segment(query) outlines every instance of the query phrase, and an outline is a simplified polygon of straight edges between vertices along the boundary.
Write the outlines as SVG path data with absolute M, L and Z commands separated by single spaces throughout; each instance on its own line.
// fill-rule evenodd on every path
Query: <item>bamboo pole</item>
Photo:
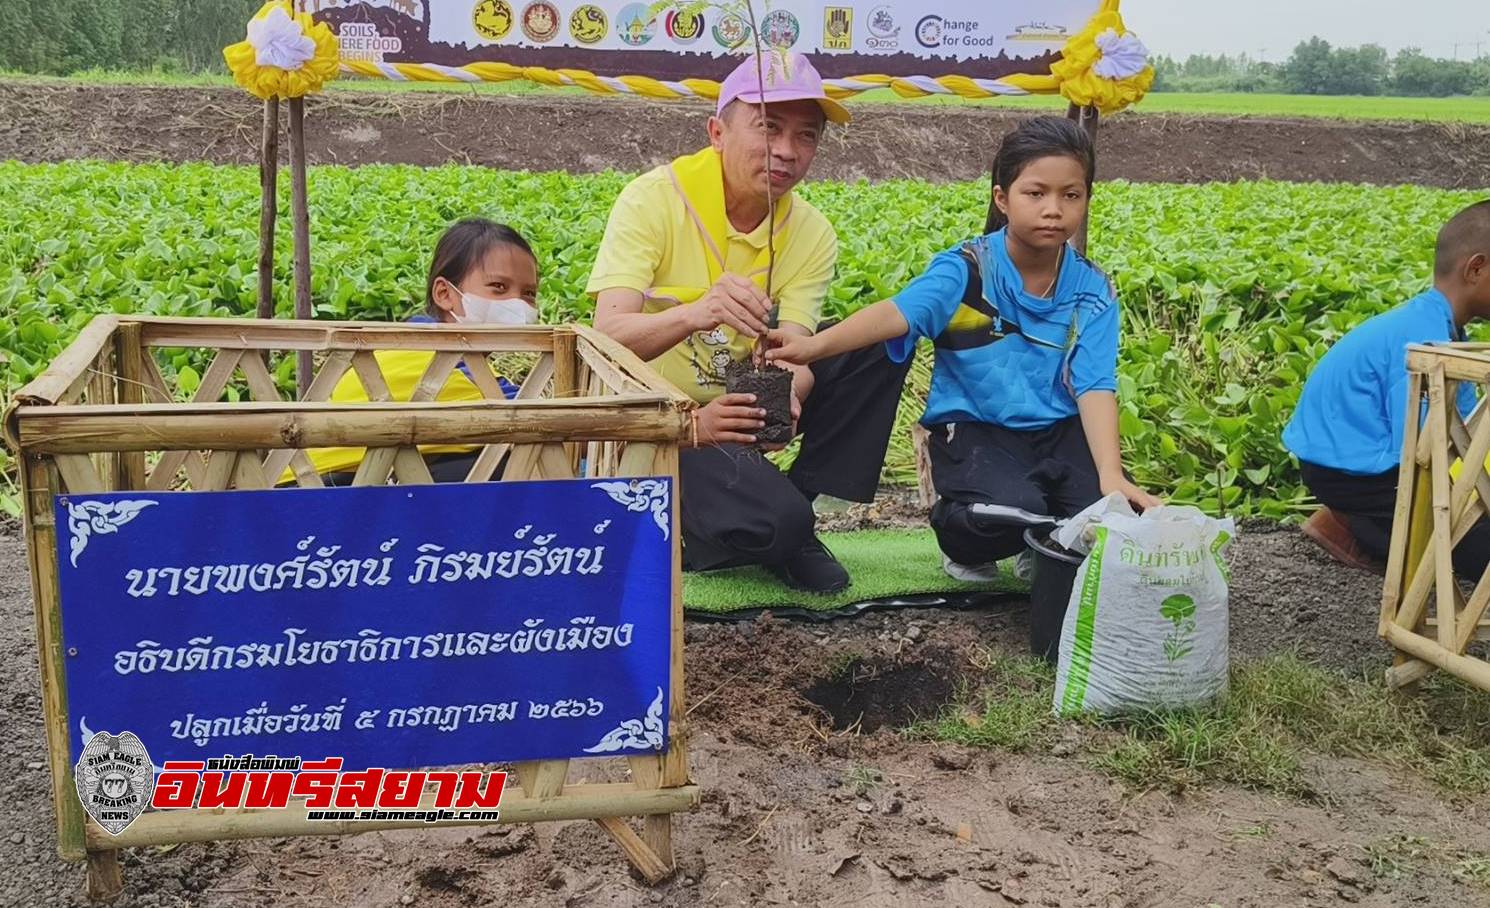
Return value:
M 1387 578 L 1381 586 L 1381 619 L 1378 625 L 1378 634 L 1386 634 L 1386 628 L 1395 616 L 1408 583 L 1407 569 L 1408 551 L 1413 520 L 1413 497 L 1417 487 L 1413 481 L 1417 475 L 1417 442 L 1418 420 L 1409 418 L 1402 432 L 1402 463 L 1398 468 L 1398 497 L 1392 516 L 1392 540 L 1387 548 Z M 1407 373 L 1407 413 L 1417 413 L 1423 398 L 1423 373 Z
M 616 394 L 626 393 L 636 390 L 648 390 L 645 386 L 628 375 L 607 358 L 605 354 L 586 342 L 581 341 L 577 347 L 577 353 L 580 359 L 592 373 L 600 378 L 605 388 Z
M 22 407 L 13 413 L 20 445 L 36 453 L 90 453 L 102 450 L 125 451 L 346 447 L 380 447 L 407 444 L 481 445 L 495 441 L 526 444 L 565 440 L 675 441 L 687 435 L 687 415 L 661 408 L 658 396 L 649 394 L 574 401 L 541 400 L 496 402 L 369 403 L 363 404 L 301 403 L 176 404 L 166 407 Z
M 1432 461 L 1432 506 L 1434 533 L 1432 540 L 1439 640 L 1440 644 L 1446 646 L 1452 642 L 1456 634 L 1455 607 L 1456 579 L 1452 568 L 1451 507 L 1449 479 L 1446 383 L 1443 366 L 1438 365 L 1429 373 L 1429 429 L 1433 440 Z
M 48 460 L 22 452 L 22 476 L 25 529 L 27 533 L 43 705 L 53 802 L 55 806 L 59 854 L 64 860 L 77 861 L 85 857 L 84 813 L 77 797 L 71 758 L 71 741 L 62 636 L 56 530 L 52 505 L 53 497 L 61 492 L 59 476 Z
M 686 766 L 682 717 L 683 654 L 681 604 L 681 551 L 678 529 L 676 487 L 674 483 L 674 500 L 670 509 L 672 516 L 673 570 L 674 588 L 670 594 L 670 657 L 669 676 L 670 698 L 669 725 L 669 750 L 665 754 L 628 757 L 628 764 L 639 788 L 657 788 L 686 782 Z M 621 477 L 640 477 L 658 475 L 659 457 L 663 460 L 662 469 L 669 469 L 669 463 L 660 446 L 630 442 L 622 454 L 617 475 Z M 671 817 L 644 818 L 642 839 L 669 869 L 674 865 Z M 669 757 L 684 765 L 682 780 L 669 780 Z
M 590 326 L 574 325 L 570 328 L 583 340 L 601 353 L 615 365 L 633 377 L 639 384 L 652 391 L 667 394 L 682 406 L 693 407 L 698 404 L 675 386 L 628 348 Z
M 1393 646 L 1410 654 L 1423 662 L 1428 663 L 1490 693 L 1490 663 L 1452 652 L 1435 642 L 1404 628 L 1392 625 L 1387 628 L 1386 640 Z
M 86 857 L 87 863 L 85 889 L 88 899 L 93 902 L 112 902 L 123 892 L 122 870 L 119 863 L 117 849 L 106 850 L 89 850 Z
M 466 478 L 466 482 L 484 482 L 492 479 L 503 458 L 507 456 L 512 449 L 512 445 L 506 443 L 486 444 L 482 449 Z M 522 400 L 540 399 L 553 375 L 553 356 L 545 355 L 538 360 L 519 389 L 515 399 Z M 497 388 L 498 396 L 491 399 L 506 399 Z
M 1427 347 L 1409 345 L 1407 359 L 1410 370 L 1427 372 L 1437 366 L 1444 367 L 1446 378 L 1463 381 L 1471 381 L 1482 384 L 1490 381 L 1490 357 L 1483 352 L 1467 350 L 1456 344 Z
M 669 750 L 663 758 L 663 784 L 671 787 L 688 784 L 686 745 L 688 739 L 684 661 L 684 607 L 682 583 L 682 541 L 680 517 L 680 451 L 676 445 L 658 446 L 652 469 L 656 475 L 669 477 L 674 494 L 671 521 L 672 558 L 670 662 L 671 681 L 670 718 L 669 723 L 672 737 Z
M 1453 487 L 1454 514 L 1458 515 L 1470 502 L 1473 494 L 1477 493 L 1481 504 L 1490 506 L 1490 476 L 1485 469 L 1486 458 L 1490 453 L 1490 420 L 1480 422 L 1475 435 L 1471 436 L 1452 402 L 1453 396 L 1449 395 L 1450 403 L 1447 407 L 1449 418 L 1448 432 L 1452 444 L 1462 464 L 1461 472 Z
M 345 349 L 331 352 L 326 358 L 304 397 L 303 403 L 327 400 L 342 377 L 350 369 L 355 353 Z M 279 476 L 287 466 L 297 462 L 308 465 L 308 458 L 303 457 L 304 451 L 292 448 L 272 450 L 264 461 L 264 472 L 272 478 Z M 297 467 L 297 475 L 302 470 Z
M 1096 107 L 1082 107 L 1073 103 L 1068 106 L 1067 117 L 1075 121 L 1089 136 L 1095 151 L 1097 135 L 1099 112 Z M 1087 219 L 1083 219 L 1071 241 L 1074 248 L 1085 256 L 1087 250 L 1089 211 Z
M 81 330 L 77 336 L 50 364 L 43 372 L 16 392 L 13 402 L 20 405 L 55 404 L 74 396 L 71 392 L 75 388 L 80 391 L 100 353 L 112 342 L 113 334 L 120 322 L 118 316 L 108 314 L 96 316 Z
M 147 379 L 142 358 L 151 354 L 142 347 L 140 326 L 136 323 L 122 323 L 115 334 L 115 357 L 118 373 L 118 403 L 128 405 L 143 405 L 146 400 Z M 114 488 L 118 490 L 138 490 L 144 488 L 147 478 L 145 456 L 139 452 L 121 454 L 118 464 L 118 472 L 113 481 Z
M 300 320 L 309 320 L 313 318 L 311 291 L 310 228 L 308 208 L 303 98 L 290 98 L 289 106 L 292 182 L 292 216 L 294 252 L 295 317 Z M 313 361 L 310 351 L 297 351 L 297 392 L 302 398 L 312 381 Z
M 277 195 L 279 124 L 279 101 L 277 97 L 271 97 L 265 101 L 260 156 L 261 198 L 260 237 L 258 268 L 258 293 L 256 313 L 259 319 L 273 319 L 275 312 L 273 291 L 275 251 L 275 233 L 277 214 Z
M 268 810 L 244 809 L 202 809 L 146 812 L 116 837 L 89 822 L 85 833 L 90 847 L 126 848 L 165 844 L 252 838 L 322 835 L 343 835 L 390 829 L 428 829 L 430 824 L 421 820 L 309 821 L 303 802 L 292 801 L 287 808 Z M 503 795 L 499 820 L 446 821 L 440 826 L 475 826 L 587 819 L 614 816 L 645 816 L 689 810 L 698 805 L 701 791 L 695 786 L 640 791 L 631 783 L 569 785 L 562 797 L 544 799 Z M 435 809 L 433 791 L 422 799 L 420 809 Z
M 554 759 L 552 760 L 522 761 L 515 764 L 521 787 L 525 795 L 537 799 L 546 799 L 560 796 L 563 792 L 569 765 L 569 759 Z
M 663 861 L 636 833 L 625 821 L 617 817 L 604 817 L 596 819 L 598 824 L 609 834 L 622 850 L 625 856 L 649 884 L 656 885 L 669 877 L 673 872 L 673 868 Z
M 100 352 L 98 357 L 90 368 L 89 373 L 86 404 L 90 406 L 118 404 L 114 359 L 115 343 L 108 343 Z M 98 472 L 110 483 L 119 472 L 119 454 L 114 452 L 100 451 L 93 456 Z
M 219 349 L 324 351 L 381 349 L 471 352 L 485 354 L 509 352 L 552 352 L 551 329 L 538 327 L 423 326 L 415 328 L 403 323 L 311 322 L 284 319 L 274 322 L 245 319 L 202 319 L 140 318 L 144 342 L 150 347 L 211 347 Z

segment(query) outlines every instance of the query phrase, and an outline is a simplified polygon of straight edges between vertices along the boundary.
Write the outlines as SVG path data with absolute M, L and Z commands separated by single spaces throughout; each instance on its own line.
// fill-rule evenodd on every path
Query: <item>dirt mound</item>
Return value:
M 312 164 L 473 164 L 498 168 L 579 172 L 638 171 L 694 150 L 703 143 L 706 104 L 554 95 L 540 97 L 418 93 L 338 92 L 309 100 L 308 156 Z M 1445 124 L 1142 115 L 1117 115 L 1102 125 L 1100 177 L 1138 181 L 1199 182 L 1266 178 L 1293 181 L 1337 181 L 1478 189 L 1490 184 L 1490 128 Z M 237 89 L 152 88 L 0 82 L 0 158 L 34 162 L 83 158 L 250 164 L 256 162 L 263 111 L 255 100 Z M 1024 114 L 989 107 L 867 103 L 856 105 L 853 125 L 829 132 L 812 172 L 815 178 L 840 180 L 909 178 L 936 181 L 974 179 L 985 173 L 996 139 Z

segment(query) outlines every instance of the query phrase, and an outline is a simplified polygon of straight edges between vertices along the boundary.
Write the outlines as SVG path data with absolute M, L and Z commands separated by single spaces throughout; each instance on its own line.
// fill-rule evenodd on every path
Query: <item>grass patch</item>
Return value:
M 914 737 L 1019 752 L 1044 744 L 1052 737 L 1059 724 L 1051 712 L 1051 694 L 1054 683 L 1054 670 L 1041 660 L 1000 656 L 984 651 L 974 659 L 974 667 L 982 677 L 983 685 L 961 704 L 950 707 L 937 718 L 912 725 L 907 733 Z
M 1464 885 L 1490 890 L 1490 855 L 1465 850 L 1446 843 L 1436 842 L 1420 836 L 1400 835 L 1368 844 L 1364 849 L 1373 875 L 1380 879 L 1401 880 L 1435 870 L 1446 874 Z
M 1321 792 L 1305 767 L 1301 754 L 1360 757 L 1425 777 L 1451 798 L 1473 798 L 1490 793 L 1490 700 L 1451 679 L 1430 678 L 1416 697 L 1398 696 L 1373 677 L 1354 678 L 1313 667 L 1290 655 L 1233 667 L 1229 693 L 1221 702 L 1205 708 L 1159 711 L 1115 718 L 1082 720 L 1089 729 L 1083 744 L 1094 766 L 1136 788 L 1182 789 L 1206 783 L 1224 782 L 1305 799 L 1317 798 Z M 1051 715 L 1053 672 L 1041 662 L 989 655 L 980 665 L 981 686 L 935 720 L 910 728 L 915 736 L 1019 752 L 1047 744 L 1062 724 Z M 1485 870 L 1471 861 L 1464 872 L 1473 876 Z
M 1461 858 L 1455 862 L 1451 872 L 1454 877 L 1464 883 L 1490 889 L 1490 856 L 1480 855 L 1475 855 Z
M 1398 880 L 1417 874 L 1431 861 L 1434 849 L 1432 843 L 1423 837 L 1399 835 L 1389 839 L 1368 844 L 1364 849 L 1373 875 L 1380 879 Z
M 884 775 L 875 768 L 855 763 L 845 775 L 843 781 L 843 786 L 852 791 L 857 797 L 862 797 L 878 788 L 885 780 Z

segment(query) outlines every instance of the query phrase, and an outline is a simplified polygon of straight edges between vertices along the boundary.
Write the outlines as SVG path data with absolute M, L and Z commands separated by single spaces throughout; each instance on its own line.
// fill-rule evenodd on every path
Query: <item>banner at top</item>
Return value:
M 427 64 L 457 68 L 485 62 L 559 70 L 582 70 L 605 76 L 640 75 L 662 80 L 698 79 L 719 80 L 739 62 L 739 48 L 752 49 L 750 24 L 739 14 L 712 7 L 693 13 L 671 8 L 652 15 L 653 4 L 631 0 L 309 0 L 312 12 L 338 35 L 344 64 Z M 762 39 L 767 45 L 807 54 L 825 78 L 842 79 L 866 73 L 903 77 L 964 76 L 984 81 L 1026 76 L 1048 77 L 1063 48 L 1102 12 L 1116 8 L 1112 0 L 872 0 L 823 3 L 810 0 L 779 0 L 756 9 Z

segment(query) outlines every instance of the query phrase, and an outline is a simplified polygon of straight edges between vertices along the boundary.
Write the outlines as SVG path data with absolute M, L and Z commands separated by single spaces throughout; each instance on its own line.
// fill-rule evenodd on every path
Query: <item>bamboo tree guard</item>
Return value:
M 677 482 L 679 443 L 688 433 L 694 404 L 627 349 L 587 326 L 430 328 L 377 323 L 147 318 L 106 315 L 95 318 L 41 376 L 18 392 L 4 419 L 5 436 L 20 460 L 59 851 L 64 860 L 87 860 L 89 896 L 111 899 L 121 888 L 118 848 L 221 839 L 352 833 L 395 828 L 428 828 L 424 822 L 311 822 L 304 809 L 146 812 L 116 838 L 88 819 L 75 793 L 63 652 L 53 498 L 65 492 L 270 489 L 289 468 L 299 487 L 323 486 L 304 451 L 313 447 L 366 446 L 354 486 L 432 482 L 417 444 L 482 445 L 466 482 L 488 481 L 506 455 L 502 481 L 575 478 L 584 452 L 586 477 L 664 475 Z M 585 759 L 581 766 L 625 759 L 629 782 L 567 784 L 570 760 L 516 763 L 521 792 L 502 798 L 499 823 L 595 818 L 646 880 L 657 882 L 672 873 L 671 814 L 697 805 L 700 790 L 689 782 L 686 755 L 680 536 L 675 496 L 672 533 L 670 750 L 661 755 Z M 429 351 L 435 354 L 410 402 L 393 402 L 373 351 L 388 349 Z M 153 352 L 162 348 L 206 348 L 212 357 L 190 402 L 166 382 Z M 282 400 L 266 363 L 270 351 L 316 355 L 321 364 L 303 401 Z M 506 400 L 490 364 L 493 354 L 517 352 L 537 357 L 515 400 Z M 486 399 L 480 402 L 434 402 L 448 375 L 463 364 Z M 363 404 L 327 403 L 333 387 L 348 371 L 356 373 L 370 400 Z M 247 388 L 247 401 L 223 402 L 229 385 Z M 640 833 L 624 817 L 643 817 Z
M 1489 639 L 1490 568 L 1481 577 L 1459 577 L 1452 564 L 1452 549 L 1490 510 L 1490 471 L 1485 464 L 1490 451 L 1490 418 L 1486 418 L 1490 385 L 1490 344 L 1461 343 L 1408 347 L 1408 414 L 1417 413 L 1426 399 L 1427 417 L 1420 429 L 1415 419 L 1407 419 L 1387 570 L 1381 605 L 1380 635 L 1397 650 L 1396 664 L 1387 673 L 1389 684 L 1399 687 L 1416 683 L 1437 668 L 1490 692 L 1490 663 L 1467 652 L 1475 639 Z M 1481 402 L 1466 424 L 1455 404 L 1461 382 L 1477 384 Z M 1475 584 L 1467 602 L 1460 587 L 1461 580 Z M 1463 463 L 1457 478 L 1451 476 L 1451 462 Z

